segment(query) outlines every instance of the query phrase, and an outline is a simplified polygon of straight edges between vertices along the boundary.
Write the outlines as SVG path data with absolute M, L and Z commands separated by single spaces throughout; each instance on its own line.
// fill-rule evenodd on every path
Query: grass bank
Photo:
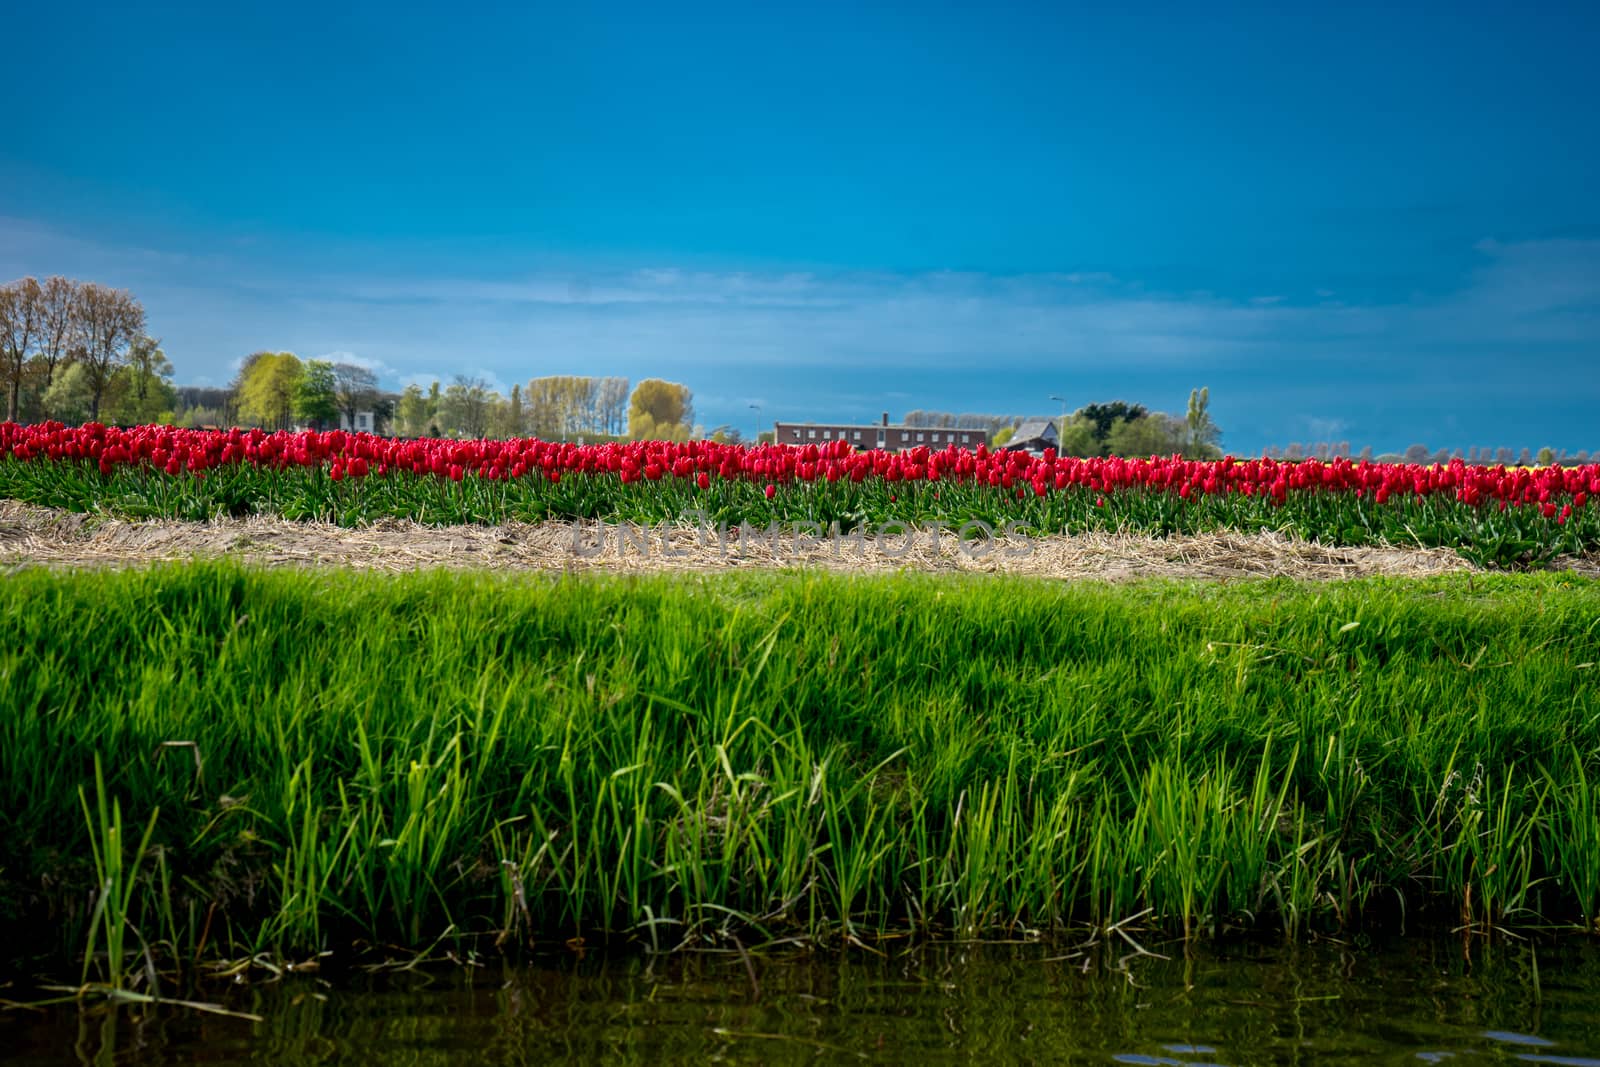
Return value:
M 0 937 L 12 956 L 68 960 L 92 946 L 92 972 L 152 951 L 178 960 L 445 945 L 464 951 L 565 938 L 627 938 L 665 949 L 697 937 L 869 939 L 907 930 L 973 936 L 1126 922 L 1199 937 L 1235 926 L 1300 932 L 1375 924 L 1596 924 L 1600 903 L 1600 584 L 1547 574 L 1318 585 L 1081 585 L 907 575 L 869 579 L 792 574 L 519 580 L 447 573 L 384 577 L 195 565 L 116 573 L 15 573 L 0 584 Z

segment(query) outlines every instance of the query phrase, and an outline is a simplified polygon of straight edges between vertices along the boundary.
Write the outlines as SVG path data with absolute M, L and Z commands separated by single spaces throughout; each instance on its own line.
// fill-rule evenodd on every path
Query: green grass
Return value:
M 1106 586 L 909 575 L 869 578 L 792 574 L 534 579 L 448 573 L 392 577 L 190 566 L 115 573 L 17 572 L 0 584 L 0 934 L 12 957 L 73 958 L 127 924 L 119 957 L 182 960 L 351 949 L 484 951 L 536 941 L 629 939 L 662 949 L 705 938 L 863 940 L 904 932 L 975 937 L 1139 925 L 1199 937 L 1239 927 L 1290 933 L 1424 922 L 1479 929 L 1596 921 L 1600 878 L 1600 583 L 1549 574 L 1323 584 Z M 105 908 L 96 906 L 122 832 L 155 820 L 147 845 L 121 859 Z

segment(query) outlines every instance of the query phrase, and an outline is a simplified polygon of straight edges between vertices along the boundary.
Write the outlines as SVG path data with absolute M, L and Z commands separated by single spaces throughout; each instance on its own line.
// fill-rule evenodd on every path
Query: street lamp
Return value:
M 1053 395 L 1048 398 L 1061 404 L 1061 423 L 1058 427 L 1058 433 L 1062 432 L 1067 414 L 1066 408 L 1067 400 L 1059 396 Z

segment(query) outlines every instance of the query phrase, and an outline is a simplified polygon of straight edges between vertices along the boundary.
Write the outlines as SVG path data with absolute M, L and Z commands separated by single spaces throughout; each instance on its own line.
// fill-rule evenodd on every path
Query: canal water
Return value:
M 1163 1065 L 1384 1062 L 1402 1064 L 1536 1063 L 1600 1067 L 1600 943 L 1576 938 L 1534 945 L 1404 941 L 1390 946 L 1234 946 L 1183 952 L 1181 946 L 1150 946 L 1173 957 L 1121 956 L 1130 946 L 1084 954 L 1045 945 L 926 946 L 874 955 L 687 955 L 668 959 L 556 957 L 533 965 L 283 980 L 202 987 L 200 993 L 234 1010 L 261 1015 L 260 1023 L 174 1008 L 60 1008 L 0 1013 L 0 1061 L 22 1064 L 205 1063 L 359 1064 L 534 1063 L 1065 1063 Z

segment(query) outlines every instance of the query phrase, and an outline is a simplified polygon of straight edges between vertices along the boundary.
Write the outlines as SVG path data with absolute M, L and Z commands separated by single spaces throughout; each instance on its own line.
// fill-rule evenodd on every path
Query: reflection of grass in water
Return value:
M 1548 859 L 1552 875 L 1575 900 L 1590 930 L 1600 934 L 1600 819 L 1600 789 L 1595 784 L 1592 748 L 1588 758 L 1575 746 L 1568 759 L 1560 760 L 1556 769 L 1545 770 L 1548 816 L 1541 828 L 1540 849 Z
M 49 947 L 43 929 L 108 952 L 109 971 L 123 973 L 127 930 L 155 931 L 157 954 L 180 959 L 265 953 L 296 958 L 359 941 L 393 953 L 626 935 L 663 950 L 707 940 L 874 939 L 906 930 L 982 937 L 1093 926 L 1112 939 L 1150 928 L 1206 937 L 1232 927 L 1327 930 L 1400 916 L 1486 928 L 1595 917 L 1600 856 L 1593 782 L 1600 757 L 1600 707 L 1586 681 L 1600 658 L 1600 586 L 1550 576 L 1296 584 L 1075 586 L 1008 580 L 786 575 L 513 581 L 484 576 L 268 573 L 207 564 L 127 573 L 15 574 L 0 596 L 0 844 L 13 860 L 0 875 L 8 943 Z M 88 817 L 99 859 L 91 870 L 70 810 L 98 755 L 110 772 Z M 125 807 L 161 815 L 128 865 L 106 844 Z M 99 914 L 83 904 L 110 873 L 114 883 Z M 156 758 L 184 741 L 195 760 Z
M 86 984 L 89 970 L 102 940 L 105 952 L 105 981 L 114 989 L 121 989 L 126 971 L 126 939 L 131 923 L 130 907 L 140 867 L 147 854 L 159 811 L 154 809 L 130 860 L 125 854 L 123 821 L 120 802 L 113 798 L 108 802 L 100 756 L 96 754 L 94 761 L 95 802 L 92 810 L 83 788 L 79 790 L 79 799 L 86 821 L 95 874 L 92 914 L 89 918 L 83 964 L 83 977 Z

